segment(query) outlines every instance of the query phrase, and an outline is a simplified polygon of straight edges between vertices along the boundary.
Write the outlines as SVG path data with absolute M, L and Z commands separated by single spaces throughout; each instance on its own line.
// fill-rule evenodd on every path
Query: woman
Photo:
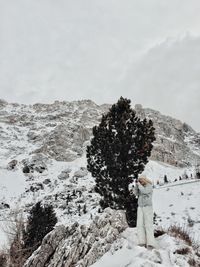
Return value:
M 136 182 L 135 191 L 136 196 L 138 196 L 138 200 L 137 219 L 137 225 L 138 241 L 140 246 L 144 246 L 148 248 L 149 249 L 151 249 L 155 247 L 155 242 L 153 226 L 153 215 L 152 198 L 153 188 L 152 190 L 152 185 L 151 181 L 144 176 L 140 176 L 138 180 L 138 182 Z

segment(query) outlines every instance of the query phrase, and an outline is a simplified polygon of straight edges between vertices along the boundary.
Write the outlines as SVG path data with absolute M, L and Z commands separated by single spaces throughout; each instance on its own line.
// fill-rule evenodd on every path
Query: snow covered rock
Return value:
M 23 166 L 24 164 L 23 171 L 24 173 L 28 173 L 36 171 L 40 173 L 43 173 L 46 169 L 47 171 L 47 164 L 49 161 L 49 159 L 43 155 L 41 154 L 34 154 L 30 159 L 26 159 L 22 160 Z
M 100 122 L 102 114 L 106 113 L 110 107 L 108 104 L 98 105 L 90 100 L 82 100 L 69 102 L 63 101 L 56 101 L 51 104 L 40 104 L 28 105 L 4 102 L 0 101 L 0 106 L 1 110 L 0 117 L 0 121 L 1 125 L 0 130 L 1 137 L 0 142 L 5 157 L 11 160 L 15 158 L 18 160 L 18 156 L 24 154 L 29 155 L 35 153 L 43 153 L 49 158 L 59 161 L 71 162 L 80 157 L 84 154 L 86 143 L 90 140 L 92 133 L 92 128 Z M 156 131 L 156 139 L 151 155 L 151 159 L 162 162 L 181 167 L 191 165 L 200 161 L 200 134 L 195 132 L 189 125 L 169 116 L 166 116 L 157 111 L 142 107 L 142 105 L 137 104 L 135 108 L 137 115 L 142 118 L 146 117 L 153 120 Z
M 16 166 L 18 163 L 18 161 L 17 160 L 13 160 L 9 162 L 7 168 L 10 170 L 14 170 Z
M 76 223 L 68 227 L 61 225 L 56 228 L 44 238 L 41 245 L 32 255 L 27 261 L 23 267 L 56 267 L 71 267 L 69 266 L 84 267 L 89 266 L 95 262 L 106 252 L 110 249 L 112 243 L 116 240 L 120 233 L 126 229 L 127 225 L 124 213 L 121 211 L 114 211 L 107 207 L 103 213 L 95 217 L 94 221 L 89 225 L 80 225 Z
M 51 183 L 51 180 L 47 178 L 43 181 L 43 184 L 47 184 L 46 185 Z
M 0 99 L 0 107 L 3 107 L 7 105 L 9 103 L 3 99 Z
M 2 202 L 0 204 L 0 210 L 3 209 L 9 209 L 10 207 L 10 205 L 6 203 Z
M 69 172 L 65 170 L 61 172 L 62 173 L 58 175 L 58 179 L 63 180 L 67 180 L 65 179 L 69 178 Z
M 170 165 L 182 167 L 186 166 L 190 166 L 194 164 L 200 160 L 200 145 L 199 147 L 200 134 L 195 132 L 190 126 L 185 123 L 183 123 L 179 120 L 173 118 L 169 116 L 166 116 L 157 111 L 150 109 L 146 109 L 142 108 L 142 106 L 137 104 L 135 107 L 136 112 L 139 117 L 143 119 L 144 118 L 152 119 L 155 128 L 156 138 L 153 149 L 151 155 L 151 159 L 162 162 L 170 164 Z
M 35 152 L 41 152 L 57 160 L 58 161 L 65 161 L 69 162 L 74 160 L 78 157 L 76 151 L 71 150 L 73 145 L 74 145 L 74 141 L 73 140 L 75 129 L 71 129 L 66 125 L 64 123 L 60 123 L 62 124 L 57 125 L 46 137 L 43 144 L 42 145 L 39 149 L 35 150 Z
M 151 250 L 141 247 L 137 245 L 137 232 L 136 228 L 127 228 L 120 236 L 112 245 L 109 251 L 102 256 L 98 261 L 91 265 L 91 267 L 156 267 L 180 267 L 199 266 L 199 259 L 197 251 L 191 246 L 186 245 L 181 239 L 173 237 L 166 233 L 156 238 L 157 248 Z M 194 263 L 193 265 L 190 263 Z
M 74 173 L 74 177 L 80 178 L 86 176 L 88 173 L 87 169 L 85 167 L 81 167 L 79 170 Z

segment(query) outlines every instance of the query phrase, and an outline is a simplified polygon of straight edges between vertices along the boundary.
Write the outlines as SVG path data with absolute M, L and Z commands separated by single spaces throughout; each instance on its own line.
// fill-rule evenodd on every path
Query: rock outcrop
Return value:
M 35 154 L 31 157 L 27 159 L 22 160 L 23 166 L 24 164 L 23 171 L 24 173 L 28 173 L 36 171 L 37 172 L 41 173 L 47 170 L 47 164 L 50 160 L 45 156 L 43 154 L 37 153 L 39 154 Z
M 88 267 L 109 250 L 113 242 L 118 238 L 120 233 L 126 229 L 127 225 L 124 212 L 120 211 L 116 211 L 106 208 L 103 213 L 95 217 L 94 221 L 89 225 L 80 225 L 77 223 L 67 227 L 63 225 L 57 227 L 44 238 L 41 245 L 26 262 L 23 267 Z
M 156 140 L 154 143 L 154 147 L 152 151 L 151 158 L 153 160 L 160 161 L 172 165 L 182 167 L 193 165 L 196 165 L 200 160 L 200 145 L 199 147 L 200 134 L 196 133 L 189 125 L 171 117 L 163 115 L 159 112 L 151 109 L 143 109 L 141 105 L 135 105 L 135 109 L 138 116 L 143 119 L 144 118 L 152 119 L 156 132 Z
M 28 105 L 10 104 L 4 101 L 0 101 L 0 120 L 2 127 L 0 125 L 0 133 L 1 135 L 0 144 L 3 149 L 4 157 L 11 161 L 21 154 L 44 154 L 53 160 L 70 162 L 82 156 L 89 141 L 92 135 L 92 130 L 93 126 L 98 125 L 101 119 L 102 114 L 108 112 L 111 105 L 106 104 L 102 105 L 98 105 L 90 100 L 83 100 L 70 102 L 62 101 L 56 101 L 51 104 L 40 104 Z M 137 115 L 142 118 L 152 119 L 156 130 L 156 139 L 152 153 L 151 159 L 177 166 L 181 166 L 196 165 L 200 160 L 200 134 L 196 133 L 189 125 L 171 117 L 163 115 L 159 112 L 151 109 L 145 108 L 138 104 L 135 107 Z

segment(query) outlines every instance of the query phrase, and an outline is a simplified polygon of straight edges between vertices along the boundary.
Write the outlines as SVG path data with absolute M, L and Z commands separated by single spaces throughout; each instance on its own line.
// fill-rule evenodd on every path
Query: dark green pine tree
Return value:
M 164 175 L 164 183 L 168 183 L 168 180 L 167 175 Z
M 42 206 L 40 202 L 38 202 L 31 210 L 28 219 L 26 228 L 23 235 L 24 247 L 27 251 L 30 254 L 39 247 L 42 241 L 42 240 L 46 234 L 53 230 L 54 227 L 57 222 L 57 218 L 52 206 L 53 205 L 48 205 Z
M 90 144 L 87 148 L 87 159 L 88 163 L 87 168 L 95 179 L 96 182 L 95 191 L 102 196 L 100 203 L 102 208 L 110 207 L 114 209 L 125 209 L 129 225 L 131 226 L 135 225 L 136 221 L 137 199 L 136 201 L 135 196 L 130 194 L 129 189 L 129 185 L 133 180 L 134 178 L 137 179 L 139 173 L 143 171 L 146 163 L 147 163 L 153 147 L 152 143 L 155 139 L 153 124 L 151 120 L 142 120 L 138 117 L 137 117 L 135 112 L 131 107 L 130 100 L 121 97 L 116 104 L 112 105 L 112 106 L 107 114 L 103 115 L 99 125 L 93 128 L 93 137 Z

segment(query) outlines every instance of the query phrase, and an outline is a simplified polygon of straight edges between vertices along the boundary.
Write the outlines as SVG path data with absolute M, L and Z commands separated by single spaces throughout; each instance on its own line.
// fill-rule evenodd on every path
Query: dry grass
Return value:
M 155 229 L 154 232 L 154 237 L 156 238 L 165 234 L 166 234 L 166 231 L 162 228 L 158 229 Z
M 182 226 L 176 225 L 172 225 L 174 226 L 169 227 L 168 232 L 171 236 L 178 238 L 184 241 L 187 245 L 192 246 L 194 245 L 194 241 L 191 237 L 188 230 Z
M 183 255 L 188 255 L 189 257 L 188 262 L 189 266 L 200 267 L 200 261 L 199 244 L 189 235 L 190 231 L 185 227 L 178 225 L 174 225 L 170 227 L 169 228 L 167 232 L 170 235 L 184 241 L 184 243 L 191 247 L 185 247 L 181 249 L 177 249 L 174 253 L 180 254 Z
M 24 220 L 22 215 L 22 211 L 18 209 L 14 210 L 11 210 L 9 215 L 8 216 L 4 218 L 5 223 L 3 228 L 2 229 L 7 236 L 9 248 L 9 250 L 7 254 L 7 257 L 9 261 L 9 267 L 22 267 L 24 263 L 27 258 L 27 253 L 23 248 L 22 238 L 22 234 L 24 229 Z M 4 258 L 2 256 L 2 264 L 0 261 L 0 267 L 4 266 L 3 263 Z
M 8 256 L 6 253 L 7 252 L 1 251 L 0 252 L 0 266 L 2 267 L 6 267 L 7 266 Z
M 200 267 L 200 263 L 196 262 L 195 258 L 194 257 L 190 257 L 188 261 L 189 266 Z
M 191 249 L 188 247 L 184 247 L 179 249 L 178 249 L 173 253 L 175 254 L 186 255 L 190 253 L 191 253 Z

